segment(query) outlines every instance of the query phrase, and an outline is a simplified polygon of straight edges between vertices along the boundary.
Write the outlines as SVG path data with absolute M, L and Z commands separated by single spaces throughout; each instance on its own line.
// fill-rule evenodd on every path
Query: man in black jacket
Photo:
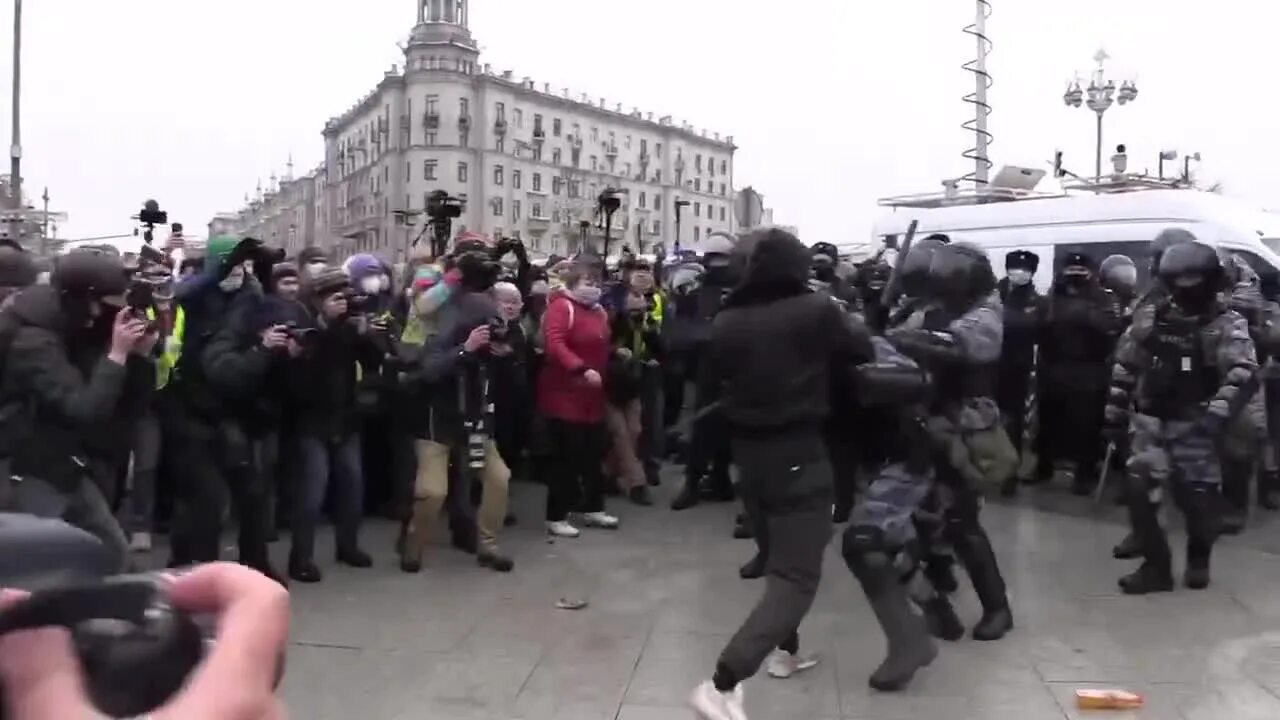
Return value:
M 1038 378 L 1041 402 L 1040 464 L 1046 471 L 1055 460 L 1059 469 L 1068 479 L 1075 494 L 1088 495 L 1097 482 L 1099 462 L 1102 458 L 1102 408 L 1105 403 L 1110 370 L 1109 362 L 1114 348 L 1119 320 L 1112 300 L 1098 283 L 1095 274 L 1095 261 L 1081 253 L 1071 253 L 1066 258 L 1047 301 L 1046 319 L 1041 327 Z
M 770 673 L 784 675 L 813 665 L 798 658 L 798 627 L 811 606 L 820 581 L 823 552 L 830 538 L 833 477 L 823 430 L 831 411 L 831 377 L 875 358 L 869 336 L 857 321 L 825 296 L 808 289 L 811 253 L 795 236 L 776 228 L 757 231 L 741 240 L 735 254 L 744 265 L 742 283 L 731 293 L 724 309 L 716 319 L 700 373 L 699 397 L 719 404 L 732 440 L 732 454 L 740 469 L 741 489 L 753 519 L 767 532 L 766 588 L 762 599 L 721 654 L 712 679 L 695 689 L 690 702 L 704 720 L 743 720 L 741 683 L 752 676 L 776 647 L 780 652 L 770 661 Z
M 350 288 L 346 274 L 339 269 L 325 269 L 303 288 L 314 315 L 314 330 L 303 353 L 289 373 L 301 461 L 300 486 L 296 489 L 289 571 L 290 578 L 305 583 L 319 582 L 323 576 L 314 561 L 314 542 L 316 528 L 330 481 L 335 484 L 336 561 L 356 568 L 372 567 L 372 558 L 359 547 L 359 531 L 363 512 L 364 484 L 360 437 L 360 415 L 357 387 L 364 366 L 376 367 L 385 355 L 372 343 L 367 316 L 351 314 L 348 302 Z
M 98 537 L 117 558 L 117 569 L 124 569 L 127 541 L 99 485 L 115 479 L 94 477 L 95 459 L 89 451 L 91 436 L 139 410 L 147 403 L 156 372 L 149 356 L 157 340 L 144 319 L 121 309 L 128 280 L 119 256 L 93 251 L 76 251 L 61 258 L 47 286 L 34 286 L 19 293 L 3 316 L 0 334 L 8 343 L 0 392 L 2 453 L 10 462 L 4 477 L 9 508 L 46 517 L 60 517 Z
M 1043 315 L 1044 298 L 1036 290 L 1033 281 L 1040 257 L 1030 251 L 1018 250 L 1007 254 L 1005 258 L 1006 275 L 997 284 L 1003 310 L 1003 341 L 997 380 L 997 401 L 1006 430 L 1015 448 L 1022 449 L 1026 415 L 1026 404 L 1036 360 L 1036 344 Z M 1002 494 L 1009 497 L 1017 493 L 1018 476 L 1014 474 L 1007 479 L 1002 488 Z

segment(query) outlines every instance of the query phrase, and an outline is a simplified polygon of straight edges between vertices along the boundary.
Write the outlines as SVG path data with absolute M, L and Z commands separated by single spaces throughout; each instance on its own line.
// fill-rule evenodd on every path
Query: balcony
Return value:
M 646 151 L 642 151 L 639 155 L 639 163 L 642 165 L 647 165 L 650 161 L 650 154 Z
M 532 137 L 535 142 L 543 142 L 546 136 L 545 131 L 542 127 L 538 126 L 533 129 Z
M 440 117 L 438 113 L 426 112 L 424 115 L 424 125 L 429 130 L 435 130 L 439 128 L 440 122 Z
M 508 122 L 504 119 L 500 118 L 495 121 L 494 128 L 495 135 L 505 136 L 508 126 Z
M 618 154 L 616 143 L 610 143 L 606 145 L 605 152 L 606 156 L 610 158 L 616 158 Z

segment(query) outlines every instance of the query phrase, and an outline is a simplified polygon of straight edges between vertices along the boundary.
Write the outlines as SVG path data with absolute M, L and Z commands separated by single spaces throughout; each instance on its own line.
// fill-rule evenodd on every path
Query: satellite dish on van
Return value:
M 1047 174 L 1045 170 L 1012 166 L 1003 166 L 990 183 L 991 187 L 997 187 L 1028 191 L 1034 190 Z

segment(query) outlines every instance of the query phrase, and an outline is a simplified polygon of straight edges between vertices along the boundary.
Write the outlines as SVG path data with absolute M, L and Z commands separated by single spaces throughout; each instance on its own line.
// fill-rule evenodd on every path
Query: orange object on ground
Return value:
M 1144 699 L 1142 695 L 1128 691 L 1116 689 L 1081 689 L 1076 691 L 1077 705 L 1079 709 L 1100 710 L 1121 710 L 1141 708 L 1144 704 Z

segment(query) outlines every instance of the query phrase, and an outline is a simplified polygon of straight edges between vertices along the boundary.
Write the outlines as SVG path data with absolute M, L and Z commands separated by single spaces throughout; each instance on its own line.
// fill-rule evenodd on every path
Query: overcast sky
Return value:
M 797 225 L 806 242 L 864 240 L 878 212 L 874 200 L 885 195 L 940 189 L 940 181 L 971 169 L 960 156 L 970 140 L 959 126 L 972 112 L 960 99 L 974 84 L 959 66 L 973 56 L 973 40 L 960 32 L 974 13 L 970 0 L 646 0 L 472 0 L 471 24 L 486 63 L 562 87 L 736 136 L 736 185 L 760 189 L 779 223 Z M 283 171 L 290 152 L 300 173 L 321 161 L 323 123 L 369 90 L 401 55 L 396 46 L 416 21 L 415 0 L 26 0 L 24 10 L 23 172 L 31 198 L 48 185 L 53 207 L 72 215 L 60 236 L 73 238 L 130 231 L 129 217 L 149 195 L 196 232 L 217 212 L 237 209 L 259 179 Z M 1280 10 L 1257 0 L 1221 0 L 1214 4 L 1184 0 L 991 0 L 992 156 L 996 163 L 1043 167 L 1059 147 L 1076 173 L 1093 172 L 1093 120 L 1087 111 L 1062 106 L 1067 79 L 1088 73 L 1098 46 L 1107 47 L 1115 79 L 1136 78 L 1139 100 L 1107 113 L 1107 153 L 1117 141 L 1129 144 L 1132 168 L 1153 167 L 1161 148 L 1202 152 L 1204 180 L 1223 182 L 1228 193 L 1280 208 L 1280 181 L 1272 170 L 1280 158 L 1276 118 L 1274 29 Z M 0 81 L 7 99 L 11 44 L 0 43 Z M 0 33 L 12 26 L 11 2 L 0 0 Z M 0 116 L 0 143 L 8 145 L 8 111 Z

